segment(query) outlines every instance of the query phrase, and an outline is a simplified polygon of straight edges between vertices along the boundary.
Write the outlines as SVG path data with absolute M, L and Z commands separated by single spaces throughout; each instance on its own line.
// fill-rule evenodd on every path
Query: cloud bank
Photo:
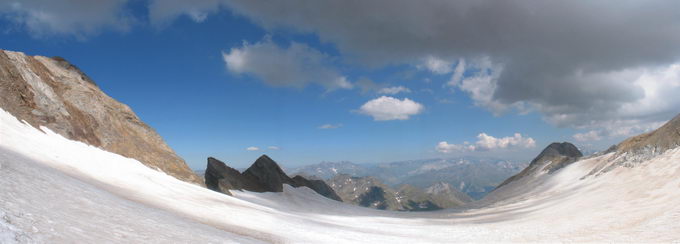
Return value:
M 487 151 L 500 149 L 535 148 L 535 140 L 530 137 L 525 137 L 518 133 L 516 133 L 511 137 L 496 138 L 485 133 L 480 133 L 477 137 L 478 140 L 473 144 L 466 142 L 462 144 L 450 144 L 445 141 L 441 141 L 435 146 L 435 150 L 442 153 L 464 152 L 481 151 Z

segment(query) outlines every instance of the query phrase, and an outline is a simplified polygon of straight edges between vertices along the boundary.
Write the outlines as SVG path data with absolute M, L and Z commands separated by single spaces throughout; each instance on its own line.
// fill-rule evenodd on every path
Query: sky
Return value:
M 0 0 L 0 48 L 35 55 L 63 57 L 87 73 L 108 95 L 130 106 L 142 120 L 152 126 L 193 169 L 204 169 L 208 155 L 218 158 L 235 167 L 246 167 L 262 154 L 267 154 L 287 168 L 329 160 L 369 163 L 418 159 L 474 156 L 529 161 L 551 142 L 570 141 L 586 151 L 602 150 L 630 136 L 654 129 L 680 112 L 680 23 L 680 2 L 676 1 L 447 1 L 418 1 L 396 0 L 353 1 L 141 0 L 51 0 Z

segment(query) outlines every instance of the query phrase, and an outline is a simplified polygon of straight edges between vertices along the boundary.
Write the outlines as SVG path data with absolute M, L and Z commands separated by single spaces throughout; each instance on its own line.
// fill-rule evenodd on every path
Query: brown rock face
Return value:
M 141 121 L 129 107 L 113 99 L 101 91 L 98 86 L 76 67 L 61 58 L 51 58 L 39 56 L 28 56 L 19 52 L 0 50 L 0 107 L 6 111 L 38 128 L 44 126 L 67 138 L 80 141 L 105 150 L 138 160 L 151 168 L 162 171 L 179 179 L 193 183 L 202 184 L 201 180 L 186 164 L 163 140 L 153 129 Z

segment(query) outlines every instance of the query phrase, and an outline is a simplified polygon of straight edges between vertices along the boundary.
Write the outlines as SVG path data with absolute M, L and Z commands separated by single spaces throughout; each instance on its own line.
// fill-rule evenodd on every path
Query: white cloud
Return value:
M 381 96 L 381 97 L 368 101 L 359 108 L 359 113 L 371 116 L 377 121 L 396 120 L 407 120 L 412 116 L 420 113 L 424 110 L 424 106 L 407 98 L 400 100 L 399 99 L 387 96 Z
M 392 87 L 387 87 L 379 89 L 378 92 L 380 94 L 385 94 L 394 95 L 402 92 L 405 93 L 410 93 L 411 91 L 410 89 L 402 86 L 394 86 Z
M 249 151 L 257 151 L 261 149 L 259 147 L 251 146 L 252 147 L 247 147 L 246 150 Z
M 342 124 L 324 124 L 320 126 L 319 125 L 318 129 L 334 129 L 339 128 L 343 126 Z
M 34 36 L 41 37 L 51 35 L 73 35 L 77 37 L 83 37 L 97 33 L 103 28 L 108 28 L 119 31 L 127 31 L 135 20 L 126 10 L 125 7 L 127 0 L 101 0 L 97 1 L 83 0 L 53 0 L 49 1 L 33 0 L 9 0 L 0 2 L 0 17 L 20 26 L 27 29 L 30 34 Z
M 284 86 L 302 88 L 310 84 L 317 84 L 323 86 L 328 90 L 343 89 L 352 89 L 353 85 L 346 78 L 330 67 L 332 62 L 328 56 L 304 44 L 296 43 L 292 43 L 288 48 L 283 48 L 272 42 L 269 38 L 265 38 L 262 42 L 251 44 L 245 42 L 241 47 L 233 48 L 228 52 L 223 52 L 223 58 L 229 71 L 236 74 L 250 74 L 270 85 L 277 86 Z
M 276 146 L 268 146 L 267 148 L 270 150 L 280 150 L 280 147 Z
M 452 62 L 447 61 L 430 55 L 428 55 L 428 56 L 424 58 L 421 64 L 420 64 L 416 66 L 420 69 L 424 69 L 428 70 L 433 73 L 438 74 L 446 74 L 451 72 L 452 70 Z
M 435 150 L 442 153 L 462 152 L 469 151 L 485 151 L 501 149 L 531 148 L 535 147 L 535 140 L 530 137 L 525 137 L 518 133 L 516 133 L 510 137 L 497 138 L 486 134 L 487 133 L 480 133 L 477 137 L 478 140 L 473 144 L 466 142 L 462 144 L 450 144 L 445 141 L 440 142 L 435 146 Z
M 467 141 L 463 144 L 449 144 L 449 143 L 445 141 L 440 141 L 435 148 L 438 152 L 444 153 L 448 153 L 464 151 L 474 151 L 475 149 L 475 145 L 470 145 Z

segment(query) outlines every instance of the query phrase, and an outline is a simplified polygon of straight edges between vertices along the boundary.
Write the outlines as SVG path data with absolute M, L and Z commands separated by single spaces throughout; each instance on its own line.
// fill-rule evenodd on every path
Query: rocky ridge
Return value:
M 574 145 L 568 142 L 559 143 L 555 142 L 548 146 L 535 158 L 530 162 L 529 166 L 517 174 L 507 179 L 495 188 L 497 189 L 521 178 L 542 172 L 552 173 L 576 161 L 583 156 L 579 149 Z
M 5 111 L 37 128 L 44 126 L 66 138 L 79 141 L 127 157 L 133 158 L 150 167 L 164 172 L 181 180 L 201 184 L 201 181 L 179 156 L 174 152 L 152 128 L 140 120 L 130 108 L 105 94 L 90 78 L 76 67 L 62 58 L 57 57 L 29 56 L 19 52 L 0 50 L 0 105 Z
M 609 171 L 617 167 L 635 167 L 640 163 L 663 153 L 668 150 L 680 146 L 680 116 L 679 114 L 657 129 L 650 132 L 641 134 L 627 139 L 618 144 L 613 146 L 601 154 L 613 153 L 610 157 L 609 163 L 601 165 L 590 172 L 589 175 L 598 175 Z
M 205 184 L 209 189 L 230 195 L 232 190 L 243 190 L 257 192 L 283 192 L 283 184 L 287 184 L 295 187 L 308 187 L 321 195 L 334 200 L 342 201 L 335 191 L 322 180 L 307 179 L 299 175 L 291 178 L 282 170 L 276 162 L 266 155 L 262 155 L 247 169 L 242 173 L 235 169 L 227 166 L 224 162 L 209 156 L 205 176 Z

